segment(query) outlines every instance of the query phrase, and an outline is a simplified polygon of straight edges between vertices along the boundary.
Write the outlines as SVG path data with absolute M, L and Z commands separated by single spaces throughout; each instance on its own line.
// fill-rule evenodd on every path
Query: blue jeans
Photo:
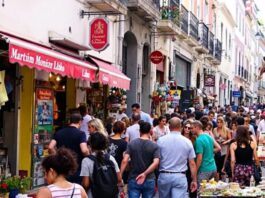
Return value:
M 181 173 L 172 174 L 166 173 L 160 173 L 159 175 L 158 182 L 159 198 L 187 198 L 187 187 L 188 187 L 186 175 Z
M 140 198 L 140 197 L 142 194 L 142 198 L 153 198 L 155 193 L 155 180 L 153 179 L 149 179 L 145 180 L 145 181 L 142 185 L 138 185 L 135 179 L 130 179 L 128 183 L 128 192 L 129 198 Z

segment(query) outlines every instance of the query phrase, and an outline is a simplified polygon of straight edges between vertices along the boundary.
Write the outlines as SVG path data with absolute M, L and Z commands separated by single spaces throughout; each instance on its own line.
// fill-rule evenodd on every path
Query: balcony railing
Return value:
M 189 31 L 189 35 L 193 37 L 195 40 L 198 40 L 198 29 L 199 21 L 196 17 L 192 12 L 189 12 L 190 18 Z
M 188 34 L 188 11 L 182 4 L 181 7 L 181 30 L 182 30 L 186 33 Z
M 208 44 L 209 54 L 213 55 L 214 53 L 214 34 L 211 32 L 209 32 L 209 40 Z
M 217 39 L 215 39 L 214 46 L 214 56 L 217 60 L 221 61 L 222 53 L 222 43 Z
M 200 22 L 199 25 L 199 40 L 200 44 L 204 46 L 206 48 L 208 48 L 208 39 L 209 31 L 207 26 L 202 22 Z
M 176 1 L 170 0 L 169 5 L 164 5 L 162 4 L 160 8 L 160 11 L 162 20 L 171 20 L 174 24 L 179 25 L 180 25 L 180 15 L 179 0 L 174 0 Z

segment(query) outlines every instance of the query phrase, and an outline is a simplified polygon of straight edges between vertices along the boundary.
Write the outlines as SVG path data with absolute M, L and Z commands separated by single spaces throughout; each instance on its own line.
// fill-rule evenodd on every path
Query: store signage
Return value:
M 90 24 L 90 32 L 89 43 L 92 49 L 93 49 L 96 51 L 101 51 L 105 49 L 109 44 L 108 22 L 107 19 L 103 18 L 95 18 Z
M 89 68 L 89 66 L 85 67 L 78 64 L 78 60 L 74 59 L 75 62 L 70 62 L 64 59 L 62 55 L 62 59 L 56 58 L 58 57 L 53 56 L 48 53 L 46 54 L 35 51 L 22 47 L 11 44 L 9 44 L 9 59 L 10 63 L 18 63 L 21 65 L 25 65 L 31 68 L 35 68 L 39 70 L 43 70 L 47 72 L 51 72 L 65 76 L 76 78 L 81 78 L 79 79 L 94 81 L 95 75 L 95 70 Z M 50 52 L 51 54 L 55 54 L 57 56 L 61 56 L 55 52 Z M 41 46 L 40 49 L 42 49 Z
M 210 74 L 205 74 L 204 77 L 204 86 L 207 87 L 214 87 L 215 85 L 215 76 Z
M 237 98 L 241 97 L 241 91 L 233 91 L 232 93 L 233 97 L 237 97 Z
M 159 51 L 155 50 L 157 51 L 153 51 L 150 55 L 150 59 L 152 63 L 157 64 L 161 63 L 164 59 L 164 55 Z
M 225 90 L 226 88 L 226 84 L 225 83 L 221 83 L 223 84 L 219 84 L 221 85 L 219 86 L 221 90 Z

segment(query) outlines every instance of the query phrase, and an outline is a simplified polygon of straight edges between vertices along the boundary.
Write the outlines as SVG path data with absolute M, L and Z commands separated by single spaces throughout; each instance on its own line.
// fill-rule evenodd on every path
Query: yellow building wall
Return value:
M 28 175 L 30 176 L 31 172 L 31 153 L 32 131 L 32 126 L 33 128 L 32 122 L 33 118 L 32 117 L 33 113 L 34 97 L 34 70 L 26 67 L 21 67 L 21 74 L 23 77 L 23 82 L 20 95 L 20 113 L 19 134 L 19 149 L 18 153 L 19 157 L 18 166 L 19 170 L 24 170 L 28 171 Z
M 68 111 L 69 109 L 76 108 L 76 93 L 75 80 L 70 78 L 67 79 L 66 90 L 66 110 Z

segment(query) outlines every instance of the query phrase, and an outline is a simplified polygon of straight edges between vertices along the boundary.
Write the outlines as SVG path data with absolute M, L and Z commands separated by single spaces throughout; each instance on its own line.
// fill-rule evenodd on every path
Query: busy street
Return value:
M 252 198 L 265 198 L 265 15 L 264 0 L 44 0 L 0 0 L 0 198 L 203 198 Z

